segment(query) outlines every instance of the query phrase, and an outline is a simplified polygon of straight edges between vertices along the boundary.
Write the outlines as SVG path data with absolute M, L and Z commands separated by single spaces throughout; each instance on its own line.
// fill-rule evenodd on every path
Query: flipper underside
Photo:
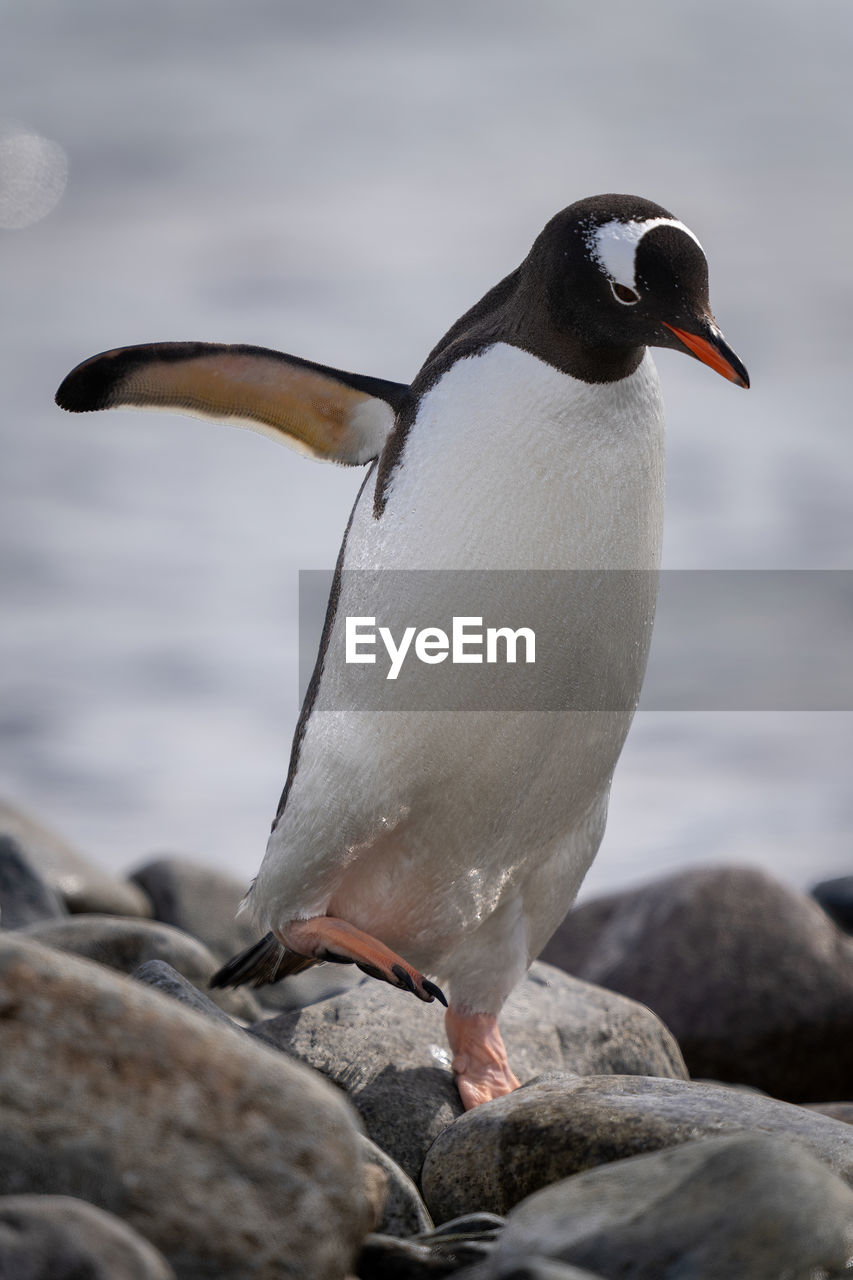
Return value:
M 57 404 L 73 413 L 121 407 L 166 410 L 251 428 L 318 458 L 358 466 L 378 457 L 409 390 L 408 385 L 345 372 L 262 347 L 191 342 L 165 342 L 114 349 L 89 358 L 67 375 L 56 394 Z

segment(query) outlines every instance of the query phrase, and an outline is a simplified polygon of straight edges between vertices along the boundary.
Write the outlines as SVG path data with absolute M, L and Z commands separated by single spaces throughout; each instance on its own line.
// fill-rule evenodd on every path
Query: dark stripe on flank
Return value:
M 347 542 L 356 509 L 366 487 L 378 466 L 375 460 L 370 466 L 360 487 L 345 530 L 337 561 L 325 617 L 322 635 L 316 662 L 302 706 L 293 739 L 288 774 L 271 830 L 274 831 L 284 811 L 298 768 L 299 758 L 309 719 L 319 691 L 326 656 L 336 615 L 341 589 L 341 579 Z

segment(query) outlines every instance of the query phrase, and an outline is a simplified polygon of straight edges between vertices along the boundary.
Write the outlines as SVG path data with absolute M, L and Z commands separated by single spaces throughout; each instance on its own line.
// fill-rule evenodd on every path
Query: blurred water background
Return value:
M 0 423 L 0 789 L 116 871 L 168 848 L 250 878 L 259 862 L 287 763 L 297 708 L 297 571 L 331 567 L 362 472 L 310 462 L 257 436 L 167 415 L 114 413 L 71 418 L 53 405 L 55 387 L 78 360 L 112 345 L 185 338 L 265 344 L 348 369 L 408 381 L 449 323 L 520 261 L 547 218 L 575 198 L 606 190 L 636 192 L 666 205 L 697 232 L 710 258 L 713 308 L 754 379 L 748 394 L 674 352 L 658 352 L 670 427 L 665 565 L 671 568 L 845 569 L 853 567 L 853 444 L 849 413 L 853 221 L 851 6 L 838 0 L 677 3 L 457 0 L 418 5 L 405 0 L 145 0 L 41 0 L 4 6 L 0 23 L 0 226 L 2 419 Z M 825 711 L 641 711 L 616 775 L 608 834 L 585 891 L 627 884 L 688 863 L 734 861 L 763 865 L 796 884 L 851 870 L 853 713 Z

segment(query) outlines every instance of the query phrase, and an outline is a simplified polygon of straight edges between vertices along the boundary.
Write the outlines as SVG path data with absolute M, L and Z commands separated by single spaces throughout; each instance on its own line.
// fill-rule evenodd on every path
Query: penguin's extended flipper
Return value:
M 320 962 L 316 959 L 295 954 L 284 947 L 272 933 L 267 933 L 264 937 L 232 958 L 210 978 L 210 988 L 236 987 L 249 984 L 255 988 L 276 983 L 284 978 L 301 972 Z
M 56 395 L 56 402 L 71 413 L 122 407 L 172 411 L 250 428 L 315 457 L 350 465 L 362 465 L 378 456 L 410 389 L 406 385 L 337 370 L 268 349 L 245 345 L 224 345 L 195 342 L 166 342 L 115 349 L 93 356 L 68 373 Z

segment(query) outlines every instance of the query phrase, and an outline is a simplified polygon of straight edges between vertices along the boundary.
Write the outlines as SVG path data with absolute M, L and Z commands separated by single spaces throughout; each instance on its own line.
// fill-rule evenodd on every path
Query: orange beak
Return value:
M 723 338 L 721 333 L 709 322 L 706 335 L 691 333 L 664 322 L 662 322 L 694 356 L 727 379 L 744 388 L 750 386 L 748 371 Z

